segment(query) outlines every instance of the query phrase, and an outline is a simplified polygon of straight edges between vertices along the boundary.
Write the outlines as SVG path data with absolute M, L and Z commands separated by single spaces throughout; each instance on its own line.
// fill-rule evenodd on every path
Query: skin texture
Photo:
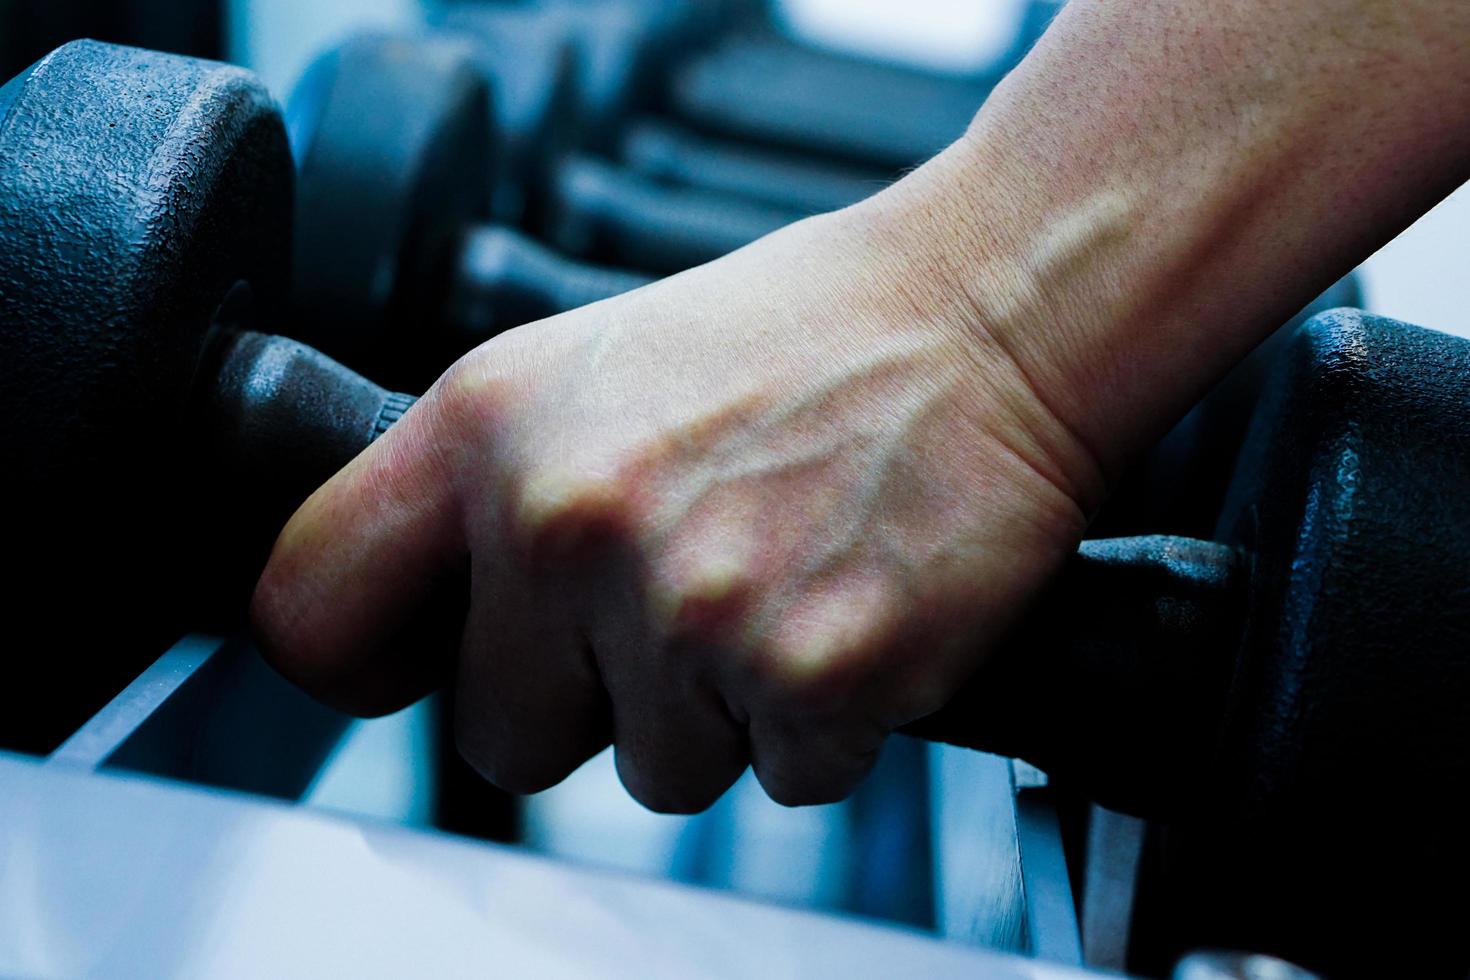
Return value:
M 887 732 L 940 708 L 1074 548 L 1113 477 L 1277 323 L 1470 175 L 1470 7 L 1455 2 L 1073 0 L 1027 62 L 996 91 L 962 141 L 865 204 L 797 224 L 726 258 L 630 294 L 502 335 L 459 361 L 392 431 L 316 493 L 285 528 L 256 593 L 252 617 L 267 654 L 283 672 L 326 700 L 362 713 L 390 711 L 451 680 L 462 752 L 486 777 L 515 792 L 550 787 L 612 740 L 624 785 L 649 808 L 685 812 L 705 808 L 750 764 L 773 799 L 793 805 L 840 799 L 864 776 Z

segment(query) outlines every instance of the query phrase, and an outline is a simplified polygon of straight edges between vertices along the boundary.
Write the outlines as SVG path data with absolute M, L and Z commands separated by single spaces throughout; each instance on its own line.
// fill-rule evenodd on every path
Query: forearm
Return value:
M 946 283 L 980 337 L 1016 361 L 1040 396 L 1108 474 L 1154 437 L 1234 361 L 1325 286 L 1385 242 L 1470 175 L 1470 5 L 1428 0 L 1319 0 L 1285 3 L 1258 0 L 1073 0 L 1032 56 L 996 91 L 961 142 L 867 207 L 863 217 L 878 238 L 896 237 L 921 266 L 916 273 Z

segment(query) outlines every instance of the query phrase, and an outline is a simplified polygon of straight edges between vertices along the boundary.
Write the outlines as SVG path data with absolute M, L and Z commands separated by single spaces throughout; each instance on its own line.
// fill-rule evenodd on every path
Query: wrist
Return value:
M 1005 386 L 1020 389 L 1036 406 L 1026 423 L 1064 472 L 1060 481 L 1087 510 L 1098 503 L 1121 469 L 1126 454 L 1086 421 L 1089 413 L 1106 416 L 1113 393 L 1073 366 L 1078 362 L 1114 356 L 1110 303 L 1078 303 L 1079 291 L 1065 289 L 1065 278 L 1082 274 L 1084 266 L 1102 264 L 1101 247 L 1121 233 L 1128 216 L 1117 205 L 1045 243 L 1030 230 L 1037 224 L 1025 210 L 1026 189 L 1001 166 L 982 163 L 983 150 L 968 137 L 882 193 L 840 214 L 854 238 L 863 242 L 871 267 L 882 267 L 882 283 L 895 304 L 890 313 L 946 321 L 991 388 Z

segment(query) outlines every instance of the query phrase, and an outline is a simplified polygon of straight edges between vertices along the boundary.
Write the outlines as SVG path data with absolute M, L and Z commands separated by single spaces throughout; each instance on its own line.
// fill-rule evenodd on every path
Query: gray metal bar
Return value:
M 999 756 L 942 745 L 933 745 L 931 759 L 934 878 L 936 890 L 936 923 L 939 934 L 952 940 L 1018 953 L 1027 953 L 1025 892 L 1022 880 L 1014 800 L 1014 784 L 1009 760 Z
M 225 642 L 224 638 L 192 633 L 179 641 L 62 744 L 47 758 L 47 764 L 99 769 L 131 737 L 213 656 Z
M 1057 810 L 1045 786 L 1019 789 L 1016 799 L 1018 843 L 1030 950 L 1036 958 L 1079 967 L 1083 961 L 1081 936 L 1062 842 Z
M 1137 876 L 1147 828 L 1144 820 L 1093 805 L 1090 812 L 1082 910 L 1085 963 L 1098 968 L 1124 970 L 1132 923 Z
M 90 769 L 120 769 L 288 799 L 299 799 L 308 789 L 349 724 L 351 719 L 318 703 L 276 674 L 246 640 L 192 634 L 183 638 L 84 725 L 48 758 L 50 766 Z

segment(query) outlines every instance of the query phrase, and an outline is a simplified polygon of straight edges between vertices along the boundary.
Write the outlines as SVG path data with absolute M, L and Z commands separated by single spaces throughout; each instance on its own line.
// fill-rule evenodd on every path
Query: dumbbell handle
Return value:
M 1192 539 L 1159 536 L 1086 541 L 1016 630 L 943 710 L 905 729 L 923 738 L 1025 758 L 1114 808 L 1161 816 L 1189 798 L 1190 781 L 1209 762 L 1245 625 L 1247 564 L 1234 548 Z M 302 343 L 247 331 L 221 335 L 202 435 L 214 454 L 222 479 L 245 490 L 251 502 L 249 535 L 268 545 L 281 525 L 311 492 L 382 434 L 412 405 L 414 398 L 383 389 Z
M 554 167 L 543 235 L 559 248 L 570 253 L 660 273 L 675 273 L 720 257 L 805 216 L 800 213 L 709 191 L 669 187 L 594 157 L 574 155 Z
M 199 415 L 200 443 L 209 448 L 215 472 L 225 481 L 249 491 L 252 514 L 258 514 L 266 542 L 311 493 L 391 426 L 413 403 L 415 397 L 386 390 L 312 348 L 284 337 L 247 331 L 222 330 L 200 376 L 214 380 L 203 392 L 207 404 Z
M 852 159 L 896 173 L 922 162 L 962 135 L 988 94 L 989 83 L 947 78 L 855 58 L 842 58 L 773 39 L 739 39 L 702 54 L 673 70 L 667 92 L 670 113 L 698 129 L 740 140 L 795 148 L 839 159 Z
M 942 711 L 907 728 L 919 737 L 1026 759 L 1115 810 L 1164 817 L 1187 800 L 1212 757 L 1246 623 L 1248 569 L 1244 556 L 1230 546 L 1188 538 L 1153 536 L 1086 541 L 1011 636 Z
M 734 142 L 724 143 L 701 137 L 662 120 L 647 118 L 629 122 L 621 135 L 618 152 L 621 160 L 635 172 L 668 183 L 706 189 L 806 214 L 842 209 L 874 194 L 889 182 L 891 176 L 883 171 L 817 160 L 794 153 L 760 148 Z
M 465 351 L 511 326 L 529 323 L 634 290 L 650 282 L 651 278 L 631 272 L 577 262 L 506 226 L 482 225 L 470 229 L 463 238 L 445 304 L 444 319 L 450 350 Z

